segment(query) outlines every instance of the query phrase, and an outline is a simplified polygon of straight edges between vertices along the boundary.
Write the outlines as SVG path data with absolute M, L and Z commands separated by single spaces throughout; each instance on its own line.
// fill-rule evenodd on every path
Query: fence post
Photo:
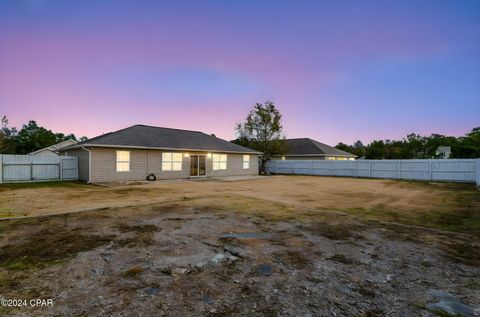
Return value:
M 398 179 L 401 179 L 401 160 L 398 160 L 397 168 L 398 174 Z
M 433 171 L 432 167 L 433 163 L 432 161 L 429 161 L 429 165 L 430 177 L 430 181 L 434 180 L 433 179 Z
M 314 169 L 314 162 L 312 159 L 311 164 L 311 175 L 314 175 L 313 171 Z
M 3 182 L 3 156 L 4 155 L 0 154 L 0 184 L 4 183 Z
M 355 170 L 355 178 L 359 177 L 358 176 L 357 163 L 358 163 L 356 159 L 355 160 L 355 168 L 354 166 Z
M 480 158 L 476 160 L 476 183 L 477 187 L 480 187 Z
M 369 162 L 369 178 L 371 178 L 371 159 Z
M 295 174 L 294 169 L 294 162 L 292 159 L 291 164 L 292 175 L 294 175 Z
M 61 156 L 59 156 L 59 171 L 60 181 L 63 181 L 63 157 Z
M 277 160 L 275 160 L 275 174 L 277 174 Z
M 33 180 L 33 163 L 34 162 L 30 161 L 30 180 Z

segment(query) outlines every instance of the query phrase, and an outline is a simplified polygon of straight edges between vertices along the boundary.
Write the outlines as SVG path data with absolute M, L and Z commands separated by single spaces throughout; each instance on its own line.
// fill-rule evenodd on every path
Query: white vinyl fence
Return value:
M 266 163 L 266 171 L 273 174 L 289 174 L 331 176 L 362 177 L 369 178 L 400 179 L 412 180 L 435 181 L 462 182 L 475 183 L 480 187 L 480 159 L 426 159 L 424 160 L 356 160 L 352 161 L 306 160 L 271 160 Z
M 21 182 L 53 181 L 74 180 L 78 180 L 78 158 L 71 156 L 37 155 L 0 155 L 0 183 Z

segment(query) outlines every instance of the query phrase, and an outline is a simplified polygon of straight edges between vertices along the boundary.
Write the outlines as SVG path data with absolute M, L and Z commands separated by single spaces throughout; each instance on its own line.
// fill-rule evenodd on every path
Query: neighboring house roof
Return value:
M 149 148 L 179 150 L 194 150 L 218 152 L 251 153 L 260 153 L 256 151 L 224 140 L 211 135 L 196 131 L 192 131 L 143 125 L 138 124 L 130 127 L 98 136 L 79 143 L 69 149 L 84 147 L 113 147 L 136 148 Z
M 451 151 L 451 147 L 449 146 L 439 146 L 436 151 L 439 152 L 449 152 Z
M 56 153 L 61 149 L 62 149 L 69 146 L 75 145 L 77 142 L 73 140 L 66 140 L 59 143 L 52 145 L 48 147 L 43 148 L 30 153 L 32 155 L 45 151 L 50 151 Z
M 286 139 L 288 146 L 288 151 L 287 156 L 334 156 L 349 157 L 353 158 L 357 157 L 356 155 L 340 150 L 336 148 L 317 141 L 309 138 L 297 138 L 293 139 Z

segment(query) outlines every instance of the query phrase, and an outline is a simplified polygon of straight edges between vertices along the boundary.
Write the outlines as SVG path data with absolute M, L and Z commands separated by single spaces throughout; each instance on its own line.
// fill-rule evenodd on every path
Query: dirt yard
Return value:
M 0 307 L 0 314 L 12 315 L 85 316 L 107 315 L 118 316 L 187 316 L 191 315 L 226 316 L 453 316 L 460 313 L 472 316 L 480 312 L 480 192 L 470 185 L 436 184 L 339 178 L 279 176 L 242 180 L 171 181 L 137 185 L 104 187 L 72 183 L 64 184 L 14 185 L 0 186 L 0 213 L 3 218 L 31 216 L 85 210 L 66 214 L 0 221 L 0 297 L 7 299 L 53 299 L 52 307 Z

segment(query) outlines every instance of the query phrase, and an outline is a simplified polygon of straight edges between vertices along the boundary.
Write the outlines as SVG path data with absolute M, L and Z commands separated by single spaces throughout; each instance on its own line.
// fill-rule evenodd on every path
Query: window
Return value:
M 282 155 L 281 160 L 285 160 L 286 158 L 287 157 L 283 156 Z
M 243 155 L 243 169 L 249 169 L 250 157 L 249 155 Z
M 116 171 L 119 172 L 126 172 L 130 171 L 130 151 L 116 151 Z
M 181 171 L 182 169 L 182 153 L 162 153 L 162 171 Z
M 226 170 L 227 168 L 227 155 L 225 154 L 214 154 L 212 155 L 213 159 L 213 170 Z

